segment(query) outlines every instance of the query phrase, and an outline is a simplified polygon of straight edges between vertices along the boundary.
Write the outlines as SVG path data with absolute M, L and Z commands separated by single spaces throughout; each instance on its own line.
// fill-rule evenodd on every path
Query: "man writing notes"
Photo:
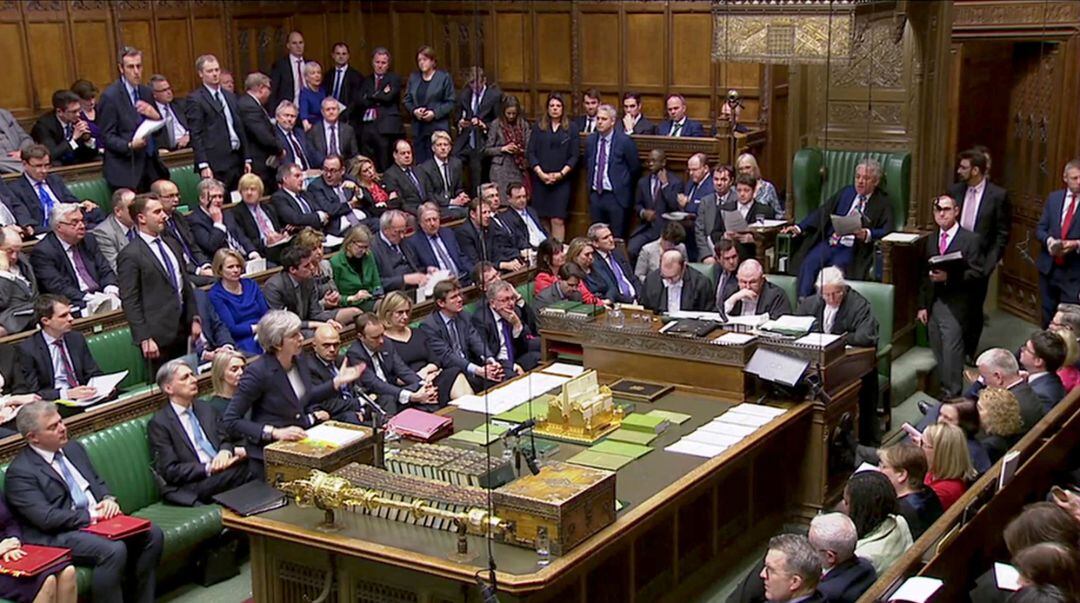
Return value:
M 766 281 L 761 264 L 755 259 L 748 259 L 741 264 L 737 272 L 738 290 L 725 300 L 722 310 L 726 316 L 753 316 L 763 314 L 768 314 L 770 319 L 775 319 L 791 312 L 790 303 L 784 291 L 779 287 Z

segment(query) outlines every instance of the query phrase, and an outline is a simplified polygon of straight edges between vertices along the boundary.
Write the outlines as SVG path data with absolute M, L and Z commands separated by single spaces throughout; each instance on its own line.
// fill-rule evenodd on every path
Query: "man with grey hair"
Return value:
M 817 274 L 824 266 L 838 266 L 852 280 L 865 280 L 873 269 L 874 243 L 894 229 L 894 213 L 893 202 L 885 191 L 879 188 L 882 172 L 880 162 L 867 156 L 856 166 L 853 185 L 844 187 L 802 220 L 799 224 L 786 227 L 781 232 L 805 238 L 794 260 L 798 268 L 797 287 L 799 299 L 812 295 Z M 859 217 L 862 225 L 853 232 L 835 233 L 831 219 L 833 215 Z
M 236 95 L 220 86 L 220 66 L 215 55 L 201 55 L 196 60 L 196 68 L 202 84 L 189 94 L 185 102 L 185 110 L 191 134 L 191 141 L 196 169 L 203 179 L 215 178 L 226 185 L 227 190 L 235 190 L 241 175 L 252 171 L 252 158 L 247 155 L 244 131 L 240 126 Z
M 167 397 L 168 403 L 155 413 L 148 423 L 148 436 L 155 472 L 164 499 L 168 502 L 181 505 L 210 504 L 214 495 L 242 485 L 251 479 L 244 448 L 229 441 L 219 413 L 212 405 L 198 398 L 198 383 L 195 374 L 187 363 L 179 358 L 164 364 L 157 372 L 156 384 Z
M 739 289 L 725 300 L 722 310 L 725 316 L 752 316 L 764 314 L 768 314 L 770 319 L 775 319 L 783 315 L 791 313 L 790 303 L 785 292 L 779 287 L 769 282 L 765 278 L 762 266 L 756 259 L 749 259 L 742 262 L 736 273 Z
M 640 283 L 628 259 L 618 250 L 613 230 L 607 223 L 597 222 L 590 225 L 587 234 L 596 252 L 591 271 L 586 281 L 586 286 L 599 297 L 621 303 L 635 304 L 642 295 Z
M 650 272 L 646 277 L 641 302 L 646 308 L 658 313 L 667 313 L 678 310 L 691 311 L 712 311 L 714 303 L 711 283 L 703 273 L 687 265 L 686 259 L 679 250 L 673 249 L 662 253 L 659 268 Z
M 517 296 L 512 285 L 501 279 L 488 284 L 485 292 L 487 304 L 477 308 L 472 317 L 473 325 L 485 344 L 485 348 L 492 351 L 492 356 L 502 365 L 504 374 L 521 374 L 534 368 L 539 364 L 540 355 L 537 349 L 530 349 L 530 340 L 536 339 L 536 334 L 531 332 L 523 320 L 516 305 Z
M 429 200 L 437 203 L 445 216 L 449 219 L 457 219 L 465 217 L 467 211 L 466 207 L 470 198 L 465 188 L 463 160 L 451 154 L 453 147 L 450 134 L 444 130 L 436 130 L 431 135 L 431 143 L 432 157 L 418 166 L 415 170 L 423 180 L 423 187 Z
M 165 122 L 165 126 L 155 135 L 157 143 L 160 149 L 176 150 L 188 147 L 190 140 L 190 132 L 187 126 L 187 120 L 182 107 L 174 102 L 174 91 L 166 76 L 159 74 L 153 74 L 150 79 L 150 87 L 153 95 L 155 106 Z
M 628 214 L 633 203 L 634 185 L 641 168 L 636 144 L 622 129 L 616 127 L 617 111 L 613 106 L 605 104 L 596 109 L 596 130 L 587 136 L 585 144 L 585 155 L 589 193 L 590 218 L 594 222 L 607 222 L 618 237 L 624 238 L 628 235 L 627 228 Z
M 74 563 L 93 568 L 91 583 L 91 600 L 151 603 L 154 599 L 155 571 L 163 549 L 163 533 L 156 525 L 120 540 L 112 540 L 83 530 L 98 520 L 106 520 L 122 514 L 120 506 L 95 468 L 85 448 L 78 441 L 69 441 L 67 430 L 54 402 L 38 401 L 24 405 L 17 416 L 16 423 L 27 444 L 11 463 L 6 472 L 5 491 L 9 507 L 22 528 L 25 542 L 70 549 Z
M 111 199 L 112 212 L 107 218 L 91 230 L 99 250 L 115 273 L 117 254 L 137 235 L 128 209 L 135 197 L 135 192 L 126 188 L 120 188 L 113 192 Z
M 115 273 L 99 250 L 95 238 L 86 236 L 87 230 L 81 207 L 75 204 L 60 203 L 53 206 L 50 222 L 52 230 L 36 244 L 30 254 L 30 261 L 42 292 L 63 295 L 79 308 L 86 307 L 89 302 L 94 308 L 97 302 L 90 302 L 103 296 L 111 297 L 119 308 L 119 289 Z
M 128 188 L 138 192 L 146 192 L 154 180 L 167 176 L 168 172 L 160 160 L 156 146 L 150 137 L 134 139 L 135 131 L 144 120 L 160 120 L 162 115 L 154 108 L 151 88 L 141 83 L 143 63 L 141 50 L 126 45 L 118 53 L 118 69 L 122 77 L 103 91 L 98 103 L 97 122 L 101 131 L 101 139 L 104 145 L 103 170 L 105 178 L 111 189 Z
M 252 161 L 252 173 L 257 174 L 264 184 L 264 192 L 268 194 L 273 193 L 275 185 L 274 173 L 278 160 L 284 152 L 282 142 L 276 134 L 276 128 L 266 107 L 270 94 L 270 78 L 261 72 L 252 72 L 245 79 L 245 93 L 237 96 L 237 109 L 240 120 L 240 127 L 247 143 L 246 149 Z
M 821 564 L 816 550 L 807 537 L 793 534 L 781 534 L 770 539 L 764 565 L 760 575 L 764 583 L 765 597 L 767 601 L 776 602 L 823 603 L 827 600 L 817 588 L 821 575 Z
M 394 209 L 384 212 L 380 217 L 380 227 L 378 235 L 371 241 L 371 251 L 374 255 L 384 291 L 392 291 L 421 286 L 427 282 L 430 269 L 425 270 L 412 247 L 403 243 L 408 223 L 406 212 Z
M 228 194 L 222 181 L 211 178 L 200 181 L 197 187 L 199 206 L 187 216 L 187 222 L 195 244 L 207 257 L 212 259 L 218 250 L 225 248 L 236 251 L 251 260 L 261 257 L 255 246 L 245 235 L 237 222 L 233 212 L 222 210 Z
M 358 155 L 359 151 L 356 133 L 350 124 L 341 119 L 343 108 L 342 103 L 332 96 L 325 96 L 321 102 L 320 109 L 322 120 L 315 123 L 309 132 L 309 139 L 312 151 L 311 158 L 314 165 L 321 165 L 326 157 L 332 155 L 338 155 L 346 161 L 350 160 Z

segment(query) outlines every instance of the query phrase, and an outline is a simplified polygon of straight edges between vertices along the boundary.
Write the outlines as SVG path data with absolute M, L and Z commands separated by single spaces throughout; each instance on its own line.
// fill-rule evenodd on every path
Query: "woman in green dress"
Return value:
M 372 311 L 376 300 L 383 295 L 380 277 L 374 256 L 370 252 L 372 234 L 365 226 L 359 225 L 350 229 L 345 235 L 341 252 L 331 257 L 330 262 L 334 280 L 340 293 L 342 306 L 358 307 L 367 312 Z

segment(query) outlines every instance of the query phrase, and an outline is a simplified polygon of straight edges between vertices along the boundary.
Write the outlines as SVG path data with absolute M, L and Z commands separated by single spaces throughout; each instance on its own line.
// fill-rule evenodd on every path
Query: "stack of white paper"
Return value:
M 585 368 L 581 366 L 565 363 L 556 362 L 539 371 L 546 374 L 551 374 L 570 377 L 576 377 L 585 371 Z
M 328 443 L 336 447 L 342 447 L 362 439 L 365 434 L 359 430 L 348 429 L 326 424 L 321 424 L 306 430 L 307 436 L 306 440 Z
M 438 270 L 428 275 L 428 280 L 424 285 L 418 288 L 418 298 L 420 301 L 432 296 L 435 285 L 444 280 L 448 280 L 452 277 L 447 270 Z
M 699 443 L 706 444 L 716 447 L 726 448 L 735 445 L 743 438 L 739 436 L 726 435 L 698 428 L 699 429 L 684 436 L 683 440 L 688 440 Z
M 756 431 L 755 427 L 733 424 L 722 422 L 715 418 L 714 420 L 700 427 L 699 430 L 709 431 L 718 434 L 742 438 Z
M 337 248 L 343 243 L 344 239 L 340 237 L 328 234 L 326 234 L 324 239 L 323 246 L 325 248 Z
M 1015 591 L 1019 590 L 1021 586 L 1019 582 L 1019 571 L 1013 566 L 1005 563 L 995 562 L 994 567 L 995 580 L 999 589 L 1011 591 Z
M 760 427 L 773 420 L 768 417 L 728 411 L 719 416 L 716 420 L 716 422 L 749 427 L 756 428 Z
M 744 333 L 728 332 L 717 338 L 710 341 L 710 343 L 717 345 L 743 345 L 755 339 L 755 335 L 748 333 Z
M 769 314 L 759 314 L 761 315 L 745 316 L 729 316 L 725 324 L 736 325 L 754 328 L 758 327 L 769 321 Z
M 928 600 L 940 589 L 943 584 L 942 580 L 928 577 L 914 576 L 906 580 L 901 586 L 887 601 L 901 601 L 913 603 L 923 603 Z
M 683 439 L 673 444 L 665 447 L 665 451 L 707 458 L 711 458 L 717 456 L 725 451 L 725 447 L 714 446 L 685 439 Z
M 730 408 L 727 412 L 731 412 L 756 415 L 770 418 L 774 418 L 787 412 L 783 409 L 759 404 L 749 403 L 742 403 Z
M 96 389 L 96 394 L 90 398 L 78 401 L 73 401 L 74 406 L 83 407 L 92 405 L 108 397 L 124 379 L 128 374 L 127 370 L 116 373 L 92 377 L 87 385 Z
M 759 329 L 789 335 L 801 335 L 807 333 L 813 325 L 815 317 L 809 316 L 783 315 L 774 320 L 768 321 L 761 325 Z
M 267 266 L 265 258 L 259 258 L 257 259 L 252 259 L 247 261 L 245 268 L 245 274 L 252 274 L 258 272 L 266 271 Z
M 530 373 L 521 378 L 486 392 L 480 396 L 467 396 L 451 401 L 451 404 L 468 411 L 495 415 L 512 409 L 569 381 L 571 377 L 542 373 Z
M 893 232 L 886 235 L 882 238 L 883 241 L 906 244 L 917 242 L 921 235 L 917 233 Z
M 667 311 L 667 315 L 672 318 L 685 319 L 710 320 L 718 322 L 723 322 L 723 318 L 720 313 L 716 312 L 679 310 Z

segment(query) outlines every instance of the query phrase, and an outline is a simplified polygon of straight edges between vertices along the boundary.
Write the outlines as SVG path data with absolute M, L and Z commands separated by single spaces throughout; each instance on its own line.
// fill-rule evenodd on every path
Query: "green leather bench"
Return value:
M 74 196 L 81 200 L 90 200 L 97 204 L 104 215 L 111 213 L 111 194 L 109 187 L 104 178 L 96 178 L 94 179 L 84 180 L 67 183 L 69 189 Z
M 185 205 L 189 208 L 197 208 L 199 205 L 197 187 L 201 178 L 191 165 L 174 167 L 169 170 L 169 178 L 179 189 L 181 204 Z
M 894 222 L 896 230 L 903 230 L 906 222 L 910 199 L 911 153 L 896 153 L 868 151 L 823 150 L 816 148 L 805 148 L 798 151 L 793 159 L 792 172 L 795 220 L 799 221 L 845 186 L 852 184 L 857 164 L 865 157 L 872 157 L 881 163 L 883 171 L 882 179 L 879 186 L 887 192 L 894 205 Z
M 153 379 L 149 374 L 147 364 L 138 347 L 133 344 L 130 327 L 126 326 L 105 331 L 88 336 L 87 343 L 91 353 L 103 372 L 107 374 L 125 370 L 129 371 L 128 375 L 121 383 L 119 387 L 123 389 L 137 387 L 147 384 Z
M 219 506 L 183 507 L 170 505 L 162 502 L 151 468 L 151 458 L 147 436 L 148 416 L 144 416 L 80 438 L 96 468 L 125 513 L 151 520 L 164 533 L 164 546 L 162 560 L 157 571 L 158 582 L 175 575 L 189 564 L 193 551 L 203 543 L 219 535 L 222 531 L 221 510 Z M 78 567 L 79 593 L 85 596 L 89 591 L 91 569 Z M 3 484 L 3 474 L 0 472 L 0 488 Z M 6 471 L 6 465 L 0 469 Z

